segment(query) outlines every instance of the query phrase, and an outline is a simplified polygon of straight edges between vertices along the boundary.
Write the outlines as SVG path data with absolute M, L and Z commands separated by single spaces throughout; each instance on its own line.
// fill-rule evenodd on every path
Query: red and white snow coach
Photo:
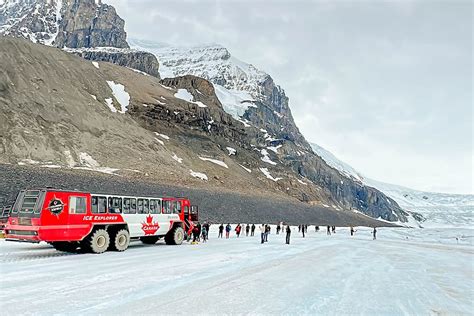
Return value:
M 184 198 L 127 196 L 46 189 L 22 190 L 18 195 L 5 228 L 5 236 L 7 240 L 16 241 L 37 242 L 44 241 L 49 243 L 59 251 L 76 251 L 79 247 L 83 250 L 99 253 L 109 250 L 123 251 L 128 248 L 130 239 L 139 239 L 146 244 L 154 244 L 162 237 L 167 244 L 180 245 L 185 237 L 185 232 L 193 226 L 193 222 L 198 220 L 198 210 L 196 206 L 191 206 L 189 200 Z

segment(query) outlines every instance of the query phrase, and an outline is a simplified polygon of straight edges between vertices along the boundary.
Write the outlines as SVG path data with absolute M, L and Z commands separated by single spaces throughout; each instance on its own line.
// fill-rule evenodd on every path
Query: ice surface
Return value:
M 0 241 L 1 286 L 0 307 L 4 315 L 33 314 L 105 314 L 109 315 L 126 314 L 192 314 L 341 315 L 473 315 L 473 261 L 472 230 L 462 232 L 467 238 L 459 238 L 460 231 L 447 230 L 397 229 L 378 228 L 378 239 L 373 241 L 368 228 L 358 228 L 354 237 L 350 237 L 348 229 L 337 228 L 337 233 L 327 237 L 324 226 L 318 234 L 312 225 L 304 239 L 293 226 L 290 245 L 284 245 L 284 234 L 276 235 L 274 226 L 266 244 L 260 245 L 260 236 L 236 238 L 232 229 L 230 239 L 217 239 L 216 225 L 212 225 L 209 243 L 196 245 L 166 246 L 162 240 L 157 245 L 149 246 L 134 241 L 125 253 L 107 252 L 101 255 L 60 253 L 47 244 L 23 244 Z

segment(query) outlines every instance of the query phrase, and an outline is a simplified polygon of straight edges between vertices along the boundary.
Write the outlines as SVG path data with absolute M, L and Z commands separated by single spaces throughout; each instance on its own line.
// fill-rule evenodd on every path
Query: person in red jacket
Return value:
M 241 231 L 241 226 L 239 223 L 235 229 L 237 236 L 237 238 L 239 238 Z

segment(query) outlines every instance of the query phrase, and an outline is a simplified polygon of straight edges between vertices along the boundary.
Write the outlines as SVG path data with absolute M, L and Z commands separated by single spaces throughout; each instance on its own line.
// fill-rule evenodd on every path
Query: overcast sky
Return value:
M 116 7 L 118 12 L 126 21 L 126 30 L 130 37 L 180 45 L 218 43 L 228 48 L 232 55 L 269 73 L 287 93 L 296 123 L 307 139 L 324 147 L 368 177 L 423 190 L 459 193 L 473 193 L 473 187 L 473 78 L 472 44 L 473 8 L 469 1 L 204 1 L 104 0 Z

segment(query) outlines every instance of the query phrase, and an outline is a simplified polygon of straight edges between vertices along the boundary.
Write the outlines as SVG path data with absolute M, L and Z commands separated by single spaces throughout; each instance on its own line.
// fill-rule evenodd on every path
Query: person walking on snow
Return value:
M 305 230 L 305 225 L 302 225 L 302 235 L 304 239 L 305 237 L 305 232 L 306 228 Z
M 376 240 L 376 234 L 377 232 L 376 227 L 374 227 L 373 232 L 373 240 Z
M 239 223 L 235 229 L 237 236 L 237 238 L 239 238 L 241 230 L 241 226 Z
M 207 224 L 206 226 L 205 223 L 202 227 L 202 234 L 201 232 L 203 243 L 207 242 L 208 236 Z
M 261 243 L 262 245 L 265 241 L 265 234 L 266 228 L 264 224 L 263 224 L 259 227 L 261 234 Z
M 222 238 L 223 236 L 224 226 L 222 223 L 219 227 L 219 229 L 218 238 Z
M 246 236 L 248 237 L 250 229 L 250 225 L 248 223 L 246 226 Z
M 290 244 L 291 229 L 289 225 L 287 225 L 286 230 L 286 244 Z
M 251 229 L 251 236 L 254 236 L 255 231 L 256 227 L 255 224 L 252 224 Z
M 197 225 L 193 227 L 193 232 L 192 230 L 193 235 L 193 239 L 192 243 L 196 243 L 199 239 L 200 229 L 198 226 L 199 225 Z
M 276 234 L 278 235 L 280 231 L 281 228 L 279 223 L 276 228 Z
M 298 232 L 301 232 L 301 225 L 298 225 Z
M 265 242 L 268 242 L 268 236 L 270 233 L 270 225 L 268 224 L 269 225 L 265 225 L 266 229 L 265 232 L 266 230 L 265 235 Z
M 353 236 L 355 232 L 354 228 L 351 226 L 350 229 L 350 235 Z
M 230 234 L 231 228 L 231 226 L 229 222 L 226 226 L 225 231 L 226 229 L 226 239 L 228 239 Z
M 327 235 L 331 235 L 331 233 L 330 226 L 327 226 Z

